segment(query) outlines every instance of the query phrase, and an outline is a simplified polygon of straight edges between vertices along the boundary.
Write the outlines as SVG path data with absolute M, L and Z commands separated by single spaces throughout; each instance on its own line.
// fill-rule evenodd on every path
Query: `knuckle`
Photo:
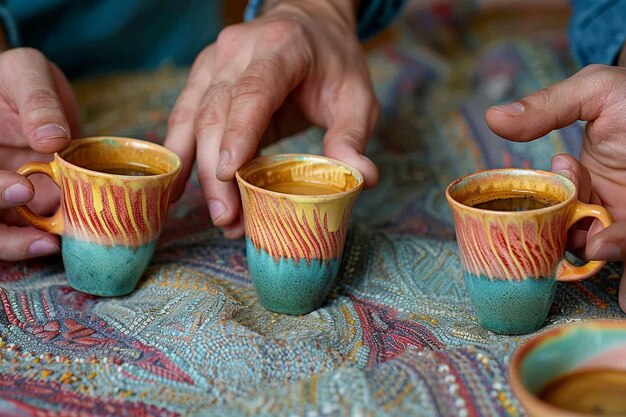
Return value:
M 235 24 L 227 26 L 221 30 L 218 36 L 216 41 L 217 45 L 232 45 L 233 42 L 235 42 L 243 36 L 241 35 L 245 32 L 244 25 L 240 24 Z
M 40 60 L 46 62 L 47 60 L 43 53 L 36 49 L 28 47 L 21 47 L 19 48 L 10 49 L 2 53 L 3 60 L 10 62 L 20 62 L 26 60 Z
M 590 64 L 586 66 L 579 72 L 582 74 L 587 76 L 599 74 L 597 73 L 603 73 L 608 67 L 604 65 L 598 64 Z
M 200 183 L 204 185 L 206 196 L 207 201 L 213 197 L 213 194 L 210 189 L 212 187 L 209 187 L 209 190 L 206 190 L 207 184 L 213 184 L 216 180 L 215 167 L 208 167 L 204 165 L 198 165 L 197 173 L 197 177 Z
M 218 124 L 225 122 L 226 114 L 225 109 L 228 105 L 230 98 L 230 87 L 225 83 L 221 83 L 209 87 L 206 94 L 205 101 L 198 112 L 196 119 L 196 134 L 201 135 Z
M 588 88 L 588 95 L 591 97 L 598 95 L 604 95 L 608 94 L 613 90 L 615 86 L 621 82 L 620 69 L 600 64 L 590 64 L 585 67 L 576 75 L 586 81 L 582 82 L 582 86 Z
M 32 68 L 39 68 L 47 63 L 47 60 L 41 52 L 35 49 L 26 47 L 10 49 L 1 54 L 0 64 L 2 72 L 9 73 L 24 73 L 24 70 L 32 71 Z
M 556 99 L 557 91 L 551 87 L 547 87 L 549 88 L 544 88 L 537 91 L 530 97 L 533 100 L 538 102 L 543 105 L 547 105 L 552 102 Z
M 32 113 L 44 110 L 57 110 L 59 106 L 58 103 L 58 97 L 54 92 L 46 88 L 37 88 L 28 92 L 22 103 L 21 108 L 22 111 L 28 113 Z
M 256 60 L 251 63 L 242 77 L 233 85 L 232 98 L 238 102 L 243 103 L 251 101 L 257 101 L 261 103 L 269 102 L 270 106 L 277 106 L 276 102 L 277 98 L 273 92 L 276 88 L 275 81 L 277 74 L 280 74 L 284 61 L 280 56 L 274 56 L 270 59 L 262 59 Z
M 245 148 L 251 147 L 256 148 L 256 144 L 260 141 L 262 134 L 258 129 L 253 126 L 257 125 L 253 123 L 246 123 L 241 120 L 236 120 L 238 121 L 229 122 L 229 126 L 225 129 L 224 134 L 225 137 L 234 138 L 239 138 L 240 142 L 240 145 L 247 147 Z
M 306 32 L 302 24 L 295 20 L 280 19 L 282 20 L 277 20 L 266 23 L 261 30 L 260 39 L 265 42 L 272 43 L 293 42 L 306 37 Z
M 170 130 L 177 126 L 190 124 L 194 123 L 195 116 L 195 112 L 191 109 L 186 107 L 180 106 L 176 106 L 169 115 L 168 120 L 167 128 Z
M 203 107 L 202 107 L 198 113 L 197 120 L 197 124 L 196 131 L 198 136 L 202 136 L 208 130 L 218 125 L 223 120 L 219 111 L 215 106 L 208 105 Z
M 271 94 L 263 76 L 257 73 L 258 74 L 249 74 L 245 75 L 238 80 L 233 87 L 232 95 L 233 99 L 239 102 L 244 102 L 255 99 L 270 96 Z
M 361 152 L 364 150 L 364 135 L 362 131 L 354 129 L 346 129 L 339 134 L 335 136 L 329 141 L 324 146 L 329 146 L 334 143 L 341 143 L 342 145 L 346 145 L 352 148 L 356 149 Z

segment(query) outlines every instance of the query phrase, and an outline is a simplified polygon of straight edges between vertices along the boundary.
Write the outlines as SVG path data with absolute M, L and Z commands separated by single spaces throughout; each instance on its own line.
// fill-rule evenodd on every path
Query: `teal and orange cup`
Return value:
M 306 314 L 320 307 L 324 302 L 331 288 L 341 262 L 351 211 L 363 185 L 363 178 L 357 170 L 341 162 L 320 156 L 297 154 L 285 154 L 259 157 L 240 169 L 236 174 L 241 196 L 246 234 L 246 253 L 249 270 L 261 305 L 270 311 L 294 315 Z
M 565 257 L 568 229 L 585 217 L 597 218 L 605 228 L 613 222 L 609 214 L 602 206 L 585 204 L 577 200 L 576 187 L 568 178 L 552 173 L 538 170 L 513 168 L 482 171 L 455 180 L 447 187 L 446 196 L 453 215 L 458 246 L 468 293 L 480 323 L 488 329 L 500 334 L 524 334 L 540 329 L 548 315 L 555 294 L 557 281 L 572 281 L 589 277 L 600 270 L 604 262 L 592 261 L 580 266 L 574 266 Z
M 21 167 L 17 172 L 23 175 L 43 174 L 48 176 L 61 188 L 61 204 L 59 209 L 52 217 L 43 217 L 34 213 L 25 205 L 17 208 L 18 213 L 30 224 L 42 230 L 61 236 L 61 251 L 66 275 L 70 286 L 79 291 L 100 296 L 118 296 L 127 294 L 134 290 L 150 261 L 155 250 L 168 209 L 170 194 L 181 167 L 181 162 L 177 155 L 162 146 L 137 139 L 113 137 L 94 137 L 74 140 L 66 150 L 55 154 L 51 163 L 31 162 Z

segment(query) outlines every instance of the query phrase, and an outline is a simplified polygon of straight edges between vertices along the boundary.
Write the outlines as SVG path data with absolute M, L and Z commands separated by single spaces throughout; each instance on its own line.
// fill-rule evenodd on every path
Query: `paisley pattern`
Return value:
M 524 416 L 506 378 L 511 353 L 526 337 L 496 335 L 480 327 L 468 298 L 452 222 L 443 191 L 453 179 L 476 170 L 511 165 L 548 169 L 550 156 L 557 152 L 579 153 L 582 128 L 578 123 L 531 144 L 504 142 L 484 126 L 484 109 L 493 102 L 508 102 L 570 74 L 575 68 L 566 48 L 566 11 L 471 14 L 466 2 L 438 1 L 436 7 L 426 9 L 410 4 L 394 29 L 368 47 L 369 61 L 382 112 L 381 124 L 368 152 L 382 172 L 379 186 L 360 195 L 353 213 L 336 282 L 325 305 L 309 315 L 291 316 L 270 313 L 259 305 L 247 268 L 244 241 L 228 241 L 210 223 L 206 204 L 194 174 L 181 200 L 171 206 L 153 259 L 137 289 L 127 296 L 114 298 L 91 297 L 69 288 L 59 257 L 0 265 L 0 416 L 377 416 Z M 152 73 L 117 75 L 82 81 L 76 85 L 83 112 L 84 134 L 114 134 L 158 141 L 165 137 L 168 112 L 185 80 L 186 71 L 168 68 Z M 625 318 L 616 301 L 622 265 L 609 264 L 598 276 L 581 282 L 559 283 L 546 327 L 587 318 Z M 280 153 L 299 152 L 322 153 L 321 131 L 312 130 L 263 152 Z

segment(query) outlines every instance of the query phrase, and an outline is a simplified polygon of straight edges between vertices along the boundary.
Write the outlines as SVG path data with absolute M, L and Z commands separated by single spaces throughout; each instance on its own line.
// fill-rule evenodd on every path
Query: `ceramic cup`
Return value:
M 520 403 L 531 417 L 555 417 L 626 416 L 626 321 L 592 320 L 556 327 L 534 336 L 521 346 L 513 355 L 509 373 L 511 386 Z
M 297 315 L 310 312 L 321 306 L 329 292 L 340 265 L 351 210 L 363 185 L 363 179 L 358 171 L 344 163 L 320 156 L 285 154 L 257 158 L 238 171 L 236 175 L 242 200 L 246 237 L 246 255 L 251 276 L 262 306 L 274 312 Z
M 574 266 L 564 258 L 568 228 L 585 217 L 596 217 L 606 227 L 613 222 L 605 209 L 599 206 L 584 204 L 577 200 L 575 186 L 568 178 L 549 172 L 526 169 L 495 169 L 476 173 L 454 180 L 445 191 L 453 215 L 459 249 L 469 295 L 481 325 L 497 333 L 508 334 L 524 334 L 537 330 L 543 325 L 551 306 L 556 289 L 556 282 L 578 280 L 594 275 L 605 263 L 594 260 L 582 266 Z
M 17 212 L 30 224 L 42 230 L 61 236 L 61 252 L 68 282 L 73 288 L 86 293 L 103 296 L 117 296 L 127 294 L 134 289 L 145 270 L 154 252 L 168 207 L 170 193 L 181 167 L 181 162 L 177 155 L 162 146 L 136 139 L 109 137 L 93 137 L 72 141 L 68 148 L 56 155 L 51 163 L 31 162 L 21 167 L 17 172 L 26 176 L 45 173 L 61 188 L 61 207 L 52 217 L 42 217 L 34 213 L 26 206 L 17 207 Z

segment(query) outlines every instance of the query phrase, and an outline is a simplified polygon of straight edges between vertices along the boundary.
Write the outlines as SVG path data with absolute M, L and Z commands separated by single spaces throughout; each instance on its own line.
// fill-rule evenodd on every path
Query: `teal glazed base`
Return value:
M 469 294 L 481 325 L 496 333 L 513 335 L 518 334 L 526 334 L 537 330 L 542 327 L 549 312 L 556 292 L 557 281 L 553 278 L 529 278 L 522 281 L 515 281 L 492 279 L 482 276 L 477 276 L 466 272 L 464 275 Z
M 62 254 L 67 278 L 70 286 L 78 291 L 99 296 L 119 296 L 127 294 L 133 291 L 146 269 L 151 259 L 157 244 L 156 239 L 147 244 L 134 248 L 119 245 L 107 246 L 75 239 L 62 235 Z
M 261 305 L 270 311 L 293 315 L 300 315 L 308 313 L 320 307 L 324 302 L 332 286 L 340 264 L 341 258 L 332 259 L 328 262 L 313 259 L 309 264 L 304 258 L 296 262 L 290 259 L 283 258 L 276 260 L 264 250 L 258 250 L 250 240 L 246 237 L 246 253 L 249 270 Z

